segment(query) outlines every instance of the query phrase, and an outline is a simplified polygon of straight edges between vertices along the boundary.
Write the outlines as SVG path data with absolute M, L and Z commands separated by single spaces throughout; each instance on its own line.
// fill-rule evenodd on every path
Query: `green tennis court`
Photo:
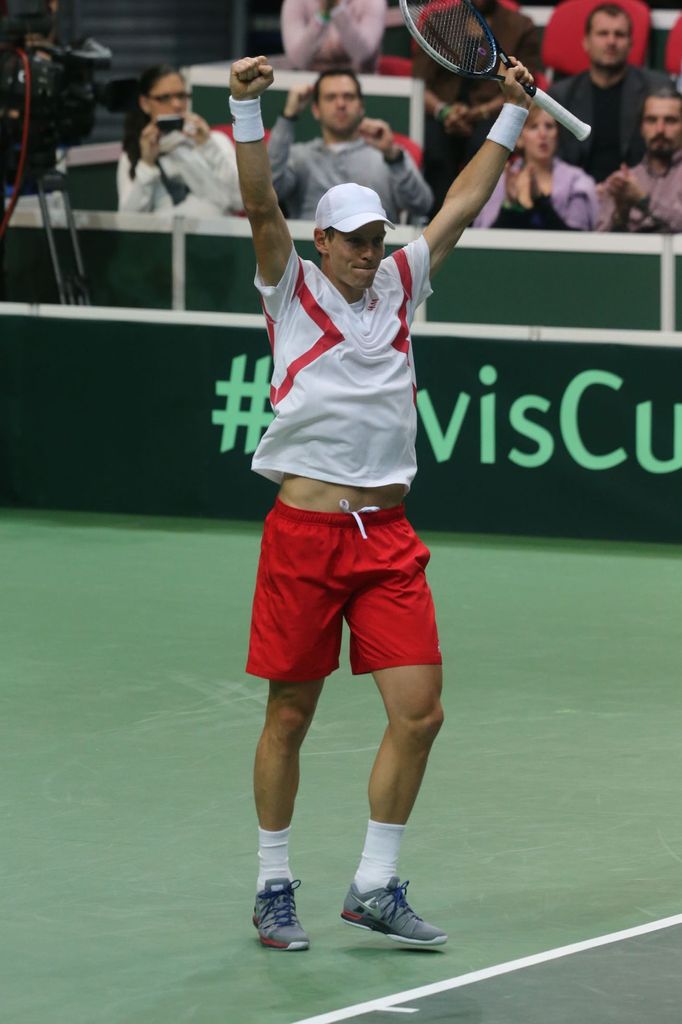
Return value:
M 292 868 L 303 881 L 297 906 L 313 944 L 308 952 L 285 956 L 260 948 L 250 918 L 255 881 L 256 826 L 251 801 L 251 762 L 265 700 L 265 685 L 242 671 L 260 528 L 216 522 L 0 510 L 0 866 L 0 1019 L 8 1024 L 290 1024 L 306 1020 L 416 1021 L 473 1024 L 678 1023 L 682 996 L 682 937 L 676 924 L 647 933 L 641 927 L 679 914 L 682 907 L 682 701 L 680 697 L 682 548 L 427 534 L 446 668 L 446 720 L 404 843 L 400 867 L 416 910 L 450 932 L 443 949 L 412 951 L 343 925 L 338 913 L 362 844 L 366 820 L 366 779 L 384 719 L 371 679 L 339 671 L 328 683 L 303 753 L 303 777 L 292 837 Z M 576 943 L 587 945 L 558 959 L 537 956 Z M 512 970 L 499 969 L 523 958 L 536 958 Z

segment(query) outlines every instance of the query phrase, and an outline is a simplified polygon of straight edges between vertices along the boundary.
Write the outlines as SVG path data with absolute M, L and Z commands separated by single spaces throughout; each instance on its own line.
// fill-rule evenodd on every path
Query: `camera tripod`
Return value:
M 66 175 L 56 170 L 51 170 L 40 175 L 36 180 L 36 184 L 42 219 L 46 235 L 60 303 L 67 305 L 91 305 L 90 297 L 78 234 L 69 196 Z M 56 242 L 48 198 L 52 194 L 61 194 L 71 246 L 72 269 L 66 272 L 63 266 Z

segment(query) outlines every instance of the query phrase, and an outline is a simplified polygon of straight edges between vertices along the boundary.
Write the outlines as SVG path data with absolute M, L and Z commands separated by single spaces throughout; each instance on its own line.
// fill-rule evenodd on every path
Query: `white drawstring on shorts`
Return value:
M 367 506 L 360 508 L 357 512 L 351 509 L 349 501 L 346 499 L 340 499 L 339 504 L 342 511 L 351 514 L 356 521 L 362 537 L 364 540 L 368 539 L 366 531 L 360 513 L 366 513 L 380 511 L 380 506 Z

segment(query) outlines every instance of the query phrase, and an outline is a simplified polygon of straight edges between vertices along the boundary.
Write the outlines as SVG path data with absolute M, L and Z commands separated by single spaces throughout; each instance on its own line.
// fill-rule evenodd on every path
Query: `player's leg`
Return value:
M 388 715 L 388 723 L 370 776 L 369 789 L 370 816 L 361 860 L 344 904 L 342 916 L 346 923 L 383 933 L 396 941 L 426 946 L 439 945 L 447 941 L 446 932 L 422 920 L 406 901 L 407 882 L 400 884 L 397 865 L 404 829 L 421 785 L 431 747 L 443 721 L 441 701 L 442 672 L 438 664 L 392 668 L 373 672 Z
M 289 832 L 299 780 L 299 756 L 300 748 L 313 718 L 324 679 L 301 683 L 271 682 L 264 726 L 257 748 L 254 769 L 254 793 L 259 825 L 259 869 L 253 921 L 258 930 L 261 944 L 269 948 L 288 951 L 308 949 L 309 940 L 298 919 L 294 893 L 300 882 L 294 879 L 289 864 Z
M 388 724 L 370 778 L 370 807 L 373 820 L 401 825 L 407 821 L 419 789 L 431 747 L 443 721 L 441 700 L 442 668 L 433 598 L 424 573 L 431 555 L 404 517 L 379 527 L 367 516 L 367 538 L 357 557 L 366 552 L 370 569 L 379 566 L 370 577 L 372 584 L 361 589 L 349 604 L 346 613 L 351 631 L 351 662 L 354 673 L 372 672 L 384 703 Z
M 271 680 L 264 727 L 257 747 L 254 771 L 254 791 L 259 824 L 259 867 L 254 920 L 263 946 L 283 950 L 308 948 L 309 942 L 297 919 L 293 891 L 300 883 L 293 879 L 288 856 L 289 833 L 299 779 L 299 751 L 313 717 L 325 677 L 338 666 L 344 593 L 337 590 L 328 560 L 336 554 L 325 518 L 277 503 L 266 519 L 254 597 L 247 671 Z
M 423 921 L 411 909 L 405 898 L 406 883 L 400 885 L 397 864 L 404 829 L 423 778 L 430 750 L 444 718 L 441 703 L 442 673 L 433 599 L 424 573 L 430 554 L 404 518 L 381 529 L 373 529 L 371 517 L 367 517 L 367 554 L 386 571 L 375 573 L 373 586 L 359 591 L 347 614 L 351 630 L 351 659 L 354 672 L 372 672 L 386 708 L 388 723 L 371 774 L 369 786 L 370 816 L 363 853 L 341 915 L 347 923 L 385 933 L 396 941 L 437 946 L 447 940 L 445 933 Z
M 264 726 L 257 748 L 254 769 L 254 792 L 257 813 L 260 827 L 270 831 L 278 831 L 288 828 L 292 818 L 295 798 L 299 782 L 299 751 L 314 715 L 324 679 L 300 683 L 285 683 L 271 680 Z
M 388 724 L 371 773 L 369 785 L 369 796 L 371 819 L 378 822 L 406 824 L 420 788 L 431 748 L 443 722 L 443 711 L 440 698 L 442 689 L 442 669 L 440 664 L 398 667 L 374 671 L 374 677 L 386 708 Z

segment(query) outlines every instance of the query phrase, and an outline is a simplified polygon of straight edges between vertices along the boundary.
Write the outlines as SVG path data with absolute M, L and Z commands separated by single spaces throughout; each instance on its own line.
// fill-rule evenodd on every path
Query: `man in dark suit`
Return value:
M 641 111 L 645 97 L 653 91 L 669 84 L 669 79 L 662 73 L 629 65 L 627 61 L 632 43 L 632 24 L 629 14 L 616 4 L 606 3 L 594 8 L 587 20 L 583 44 L 590 60 L 589 70 L 556 83 L 550 91 L 551 95 L 580 118 L 593 126 L 589 140 L 580 142 L 564 129 L 560 129 L 559 157 L 567 162 L 582 167 L 598 182 L 603 181 L 623 164 L 634 166 L 643 159 L 644 147 L 639 129 Z
M 428 56 L 421 48 L 417 48 L 413 61 L 413 77 L 423 79 L 425 86 L 425 114 L 424 176 L 434 192 L 433 215 L 438 211 L 454 177 L 481 146 L 502 106 L 503 98 L 498 82 L 484 79 L 470 80 L 456 75 Z M 500 4 L 497 0 L 472 0 L 485 17 L 505 53 L 513 55 L 533 73 L 540 69 L 540 49 L 537 28 L 529 18 Z

